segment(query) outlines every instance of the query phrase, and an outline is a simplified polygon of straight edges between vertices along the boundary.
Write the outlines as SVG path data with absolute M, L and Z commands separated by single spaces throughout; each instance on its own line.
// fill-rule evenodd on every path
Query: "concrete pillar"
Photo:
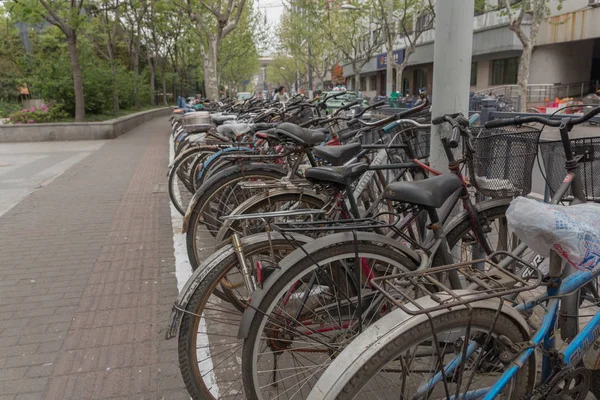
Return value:
M 434 118 L 444 114 L 459 112 L 468 115 L 470 79 L 470 70 L 472 51 L 474 7 L 474 0 L 453 0 L 451 1 L 437 1 L 435 5 L 436 16 L 435 29 L 432 114 Z M 441 141 L 441 137 L 450 134 L 449 126 L 445 124 L 432 127 L 430 164 L 433 168 L 443 171 L 447 171 L 447 161 Z

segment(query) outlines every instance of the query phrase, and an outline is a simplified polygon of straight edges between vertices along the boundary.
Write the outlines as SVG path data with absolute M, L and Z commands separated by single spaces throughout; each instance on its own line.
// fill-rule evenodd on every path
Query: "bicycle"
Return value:
M 582 359 L 600 335 L 600 312 L 595 315 L 578 333 L 577 304 L 570 301 L 582 287 L 600 276 L 598 264 L 588 269 L 563 268 L 563 258 L 555 251 L 551 251 L 549 273 L 543 280 L 546 293 L 513 307 L 510 300 L 515 293 L 534 287 L 542 281 L 542 273 L 518 258 L 527 246 L 524 242 L 510 253 L 495 254 L 499 262 L 488 259 L 486 263 L 493 264 L 493 273 L 480 276 L 478 269 L 459 264 L 450 265 L 421 273 L 390 275 L 374 285 L 399 307 L 376 322 L 339 354 L 316 384 L 308 400 L 370 398 L 378 393 L 386 397 L 380 382 L 393 375 L 395 396 L 403 398 L 443 397 L 491 400 L 499 396 L 517 399 L 573 398 L 584 399 L 589 389 L 597 398 L 600 394 L 598 382 L 600 371 L 581 367 Z M 569 133 L 573 126 L 585 122 L 600 112 L 599 106 L 581 117 L 567 117 L 557 121 L 538 116 L 491 121 L 485 126 L 498 127 L 536 122 L 559 128 L 566 161 L 565 168 L 567 172 L 562 184 L 551 200 L 556 205 L 570 189 L 573 194 L 572 206 L 583 203 L 586 199 L 578 165 L 583 155 L 574 156 Z M 423 283 L 434 284 L 432 274 L 461 270 L 465 271 L 465 279 L 472 279 L 471 289 L 461 292 L 438 286 L 441 291 L 433 294 Z M 521 313 L 545 302 L 547 311 L 538 330 L 532 335 Z M 404 282 L 414 282 L 425 295 L 417 299 L 402 294 Z M 516 262 L 521 266 L 520 270 L 533 270 L 533 282 L 511 272 L 509 267 Z M 541 385 L 535 386 L 537 365 L 535 357 L 537 348 L 542 352 Z M 563 350 L 556 347 L 556 326 L 566 341 Z M 494 282 L 495 273 L 511 277 L 512 284 Z M 410 376 L 418 377 L 419 382 L 407 382 Z M 419 369 L 413 374 L 407 372 L 413 365 Z M 481 381 L 474 382 L 476 373 L 481 375 Z M 411 348 L 421 343 L 419 352 Z
M 474 153 L 467 121 L 456 114 L 434 119 L 433 123 L 450 122 L 453 127 L 451 137 L 442 139 L 452 173 L 414 182 L 398 182 L 388 185 L 384 198 L 400 203 L 410 208 L 399 222 L 383 226 L 376 220 L 351 221 L 338 233 L 320 238 L 298 249 L 285 258 L 263 287 L 252 294 L 251 304 L 245 312 L 239 335 L 245 338 L 242 361 L 247 399 L 262 399 L 283 391 L 291 384 L 294 389 L 287 393 L 291 397 L 307 395 L 311 383 L 333 358 L 365 328 L 395 307 L 383 296 L 372 290 L 371 283 L 376 277 L 389 275 L 394 271 L 426 270 L 433 265 L 453 264 L 452 247 L 464 245 L 477 248 L 486 254 L 493 254 L 494 247 L 491 243 L 491 221 L 503 220 L 509 199 L 483 201 L 475 205 L 471 201 L 459 162 L 453 156 L 452 149 L 458 147 L 460 136 L 464 137 L 467 148 L 467 158 Z M 536 152 L 539 131 L 530 131 L 520 134 L 512 132 L 509 139 L 521 141 L 522 155 L 514 160 L 524 161 L 520 172 L 531 173 Z M 429 235 L 420 243 L 400 234 L 404 225 L 410 223 L 424 211 L 429 219 Z M 385 236 L 359 230 L 372 227 L 397 227 L 403 243 Z M 447 278 L 452 288 L 461 288 L 462 284 L 458 275 L 450 271 Z M 460 201 L 466 210 L 450 222 L 451 212 Z M 522 185 L 518 189 L 514 184 L 512 190 L 529 191 Z M 301 231 L 280 227 L 280 232 Z M 499 186 L 495 190 L 505 194 L 507 189 Z M 302 369 L 313 372 L 302 376 Z M 497 241 L 496 245 L 505 245 L 509 242 Z M 297 354 L 302 354 L 302 362 L 297 359 Z M 335 230 L 328 225 L 324 230 Z

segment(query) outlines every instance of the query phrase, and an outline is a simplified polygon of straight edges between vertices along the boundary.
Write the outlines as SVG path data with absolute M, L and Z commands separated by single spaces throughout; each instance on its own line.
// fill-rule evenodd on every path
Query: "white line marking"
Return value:
M 192 270 L 187 253 L 186 244 L 186 235 L 181 233 L 181 228 L 183 224 L 183 218 L 170 201 L 170 205 L 173 235 L 174 253 L 178 291 L 181 291 L 183 287 L 192 274 Z M 209 340 L 208 335 L 199 333 L 197 337 L 197 360 L 205 360 L 199 364 L 199 371 L 211 393 L 215 398 L 219 398 L 219 389 L 214 371 L 212 360 L 209 347 Z M 172 163 L 174 158 L 173 138 L 170 134 L 169 145 L 169 162 Z M 203 315 L 198 326 L 199 332 L 206 332 L 206 322 Z M 175 197 L 180 197 L 178 185 L 175 185 Z

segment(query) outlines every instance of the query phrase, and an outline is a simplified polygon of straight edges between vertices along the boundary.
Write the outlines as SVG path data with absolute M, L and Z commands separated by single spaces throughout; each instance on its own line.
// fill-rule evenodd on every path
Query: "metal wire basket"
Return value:
M 538 142 L 541 131 L 530 127 L 509 127 L 496 129 L 472 128 L 474 153 L 469 161 L 469 174 L 471 183 L 479 192 L 488 197 L 510 197 L 528 194 L 531 190 L 532 182 L 532 171 L 537 153 Z
M 312 108 L 308 107 L 303 107 L 293 111 L 284 121 L 296 124 L 302 124 L 309 121 L 313 118 L 313 112 Z
M 390 301 L 410 315 L 420 315 L 443 309 L 467 305 L 474 302 L 493 298 L 497 298 L 535 289 L 540 285 L 543 275 L 537 268 L 531 266 L 525 261 L 507 252 L 498 251 L 483 259 L 468 262 L 388 275 L 372 279 L 370 283 L 372 287 L 380 292 Z M 456 273 L 465 288 L 470 285 L 477 286 L 476 290 L 453 290 L 445 283 L 449 273 Z M 523 268 L 530 268 L 534 272 L 527 278 L 522 278 L 518 271 Z M 430 297 L 432 301 L 425 306 L 423 302 L 417 301 L 424 297 Z
M 576 157 L 582 155 L 578 167 L 578 172 L 584 187 L 584 192 L 588 200 L 596 200 L 600 199 L 600 137 L 590 137 L 586 138 L 570 139 L 572 151 Z M 540 149 L 547 182 L 552 192 L 555 193 L 563 181 L 566 175 L 565 163 L 566 159 L 562 143 L 559 139 L 558 141 L 544 141 L 540 142 Z M 572 196 L 571 189 L 566 193 L 567 197 Z

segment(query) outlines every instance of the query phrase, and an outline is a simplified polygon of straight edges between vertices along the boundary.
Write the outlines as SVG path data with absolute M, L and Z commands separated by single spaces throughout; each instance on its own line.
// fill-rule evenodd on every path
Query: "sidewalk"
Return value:
M 114 398 L 141 399 L 189 399 L 178 370 L 176 340 L 164 341 L 164 332 L 172 303 L 177 295 L 170 214 L 166 182 L 169 125 L 166 118 L 152 121 L 115 140 L 110 141 L 57 178 L 49 185 L 31 194 L 0 218 L 0 400 Z

